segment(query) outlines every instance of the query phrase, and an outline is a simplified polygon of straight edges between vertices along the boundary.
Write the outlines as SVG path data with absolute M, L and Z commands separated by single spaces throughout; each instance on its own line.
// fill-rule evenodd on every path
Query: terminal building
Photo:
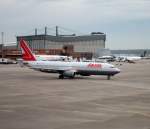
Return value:
M 48 35 L 47 32 L 47 28 L 45 28 L 45 34 L 39 35 L 37 35 L 37 30 L 35 30 L 35 35 L 21 36 L 17 36 L 17 42 L 18 44 L 21 38 L 22 38 L 26 40 L 29 44 L 29 46 L 33 49 L 31 50 L 50 49 L 61 49 L 65 46 L 72 46 L 74 52 L 79 53 L 92 53 L 93 56 L 96 55 L 97 50 L 106 48 L 105 47 L 106 34 L 99 32 L 94 32 L 89 35 L 76 36 L 75 34 L 71 35 L 59 35 L 58 32 L 58 27 L 56 27 L 56 35 Z

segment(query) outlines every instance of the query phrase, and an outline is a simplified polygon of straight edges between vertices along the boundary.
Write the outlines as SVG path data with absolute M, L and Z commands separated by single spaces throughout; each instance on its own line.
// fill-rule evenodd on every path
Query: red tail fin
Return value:
M 20 46 L 22 50 L 22 52 L 23 60 L 28 61 L 36 61 L 36 60 L 31 50 L 27 44 L 26 41 L 25 42 L 22 38 L 20 41 Z

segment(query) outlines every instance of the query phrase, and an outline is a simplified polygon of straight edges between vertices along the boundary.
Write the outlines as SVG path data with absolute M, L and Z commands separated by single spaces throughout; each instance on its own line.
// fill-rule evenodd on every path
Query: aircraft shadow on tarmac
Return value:
M 101 80 L 102 81 L 103 80 L 107 80 L 107 76 L 94 76 L 94 75 L 86 77 L 82 76 L 77 76 L 74 78 L 67 78 L 67 77 L 63 79 L 59 79 L 58 76 L 59 75 L 52 76 L 54 75 L 28 75 L 27 79 L 28 78 L 35 80 L 53 80 L 54 82 L 54 80 L 58 81 L 65 80 L 72 80 L 70 81 L 77 80 L 98 80 L 96 81 Z M 117 79 L 117 77 L 111 77 L 111 79 L 107 81 L 115 80 Z

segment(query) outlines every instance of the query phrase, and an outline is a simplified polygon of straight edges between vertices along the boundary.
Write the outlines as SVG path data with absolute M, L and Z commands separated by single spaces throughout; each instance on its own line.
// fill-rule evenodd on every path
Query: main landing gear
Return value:
M 59 79 L 64 79 L 64 77 L 61 73 L 59 76 Z
M 75 75 L 73 76 L 65 76 L 62 74 L 60 74 L 59 77 L 59 79 L 64 79 L 66 77 L 72 79 L 76 76 Z
M 107 78 L 107 80 L 110 80 L 111 76 L 112 75 L 108 75 Z

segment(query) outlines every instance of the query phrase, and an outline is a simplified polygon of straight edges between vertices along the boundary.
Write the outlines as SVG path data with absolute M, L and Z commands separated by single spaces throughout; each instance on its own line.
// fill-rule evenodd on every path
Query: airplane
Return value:
M 122 62 L 135 63 L 137 63 L 135 62 L 142 59 L 142 57 L 136 56 L 135 56 L 120 56 L 116 58 L 117 61 Z
M 40 61 L 44 61 L 49 60 L 50 61 L 51 60 L 55 61 L 68 59 L 69 58 L 70 60 L 70 57 L 57 55 L 38 55 L 32 54 L 35 56 L 36 60 Z M 19 45 L 26 47 L 26 49 L 29 49 L 27 50 L 31 52 L 31 50 L 25 40 L 22 39 L 20 40 L 21 44 Z M 21 46 L 21 48 L 22 48 L 22 47 Z M 22 51 L 23 51 L 23 50 L 22 49 Z
M 38 61 L 34 55 L 33 54 L 31 50 L 26 47 L 23 40 L 21 40 L 20 43 L 21 48 L 23 51 L 22 55 L 23 59 L 24 60 L 28 62 L 27 66 L 28 66 L 32 69 L 43 72 L 50 73 L 58 73 L 59 75 L 59 79 L 64 79 L 65 77 L 70 78 L 74 78 L 76 74 L 77 75 L 85 76 L 96 75 L 106 75 L 108 80 L 110 80 L 110 77 L 115 75 L 116 74 L 120 73 L 120 69 L 116 68 L 114 65 L 106 63 L 87 62 L 73 62 L 59 61 Z
M 111 62 L 115 61 L 116 57 L 112 55 L 108 56 L 104 56 L 98 57 L 98 59 L 103 61 L 110 62 Z

